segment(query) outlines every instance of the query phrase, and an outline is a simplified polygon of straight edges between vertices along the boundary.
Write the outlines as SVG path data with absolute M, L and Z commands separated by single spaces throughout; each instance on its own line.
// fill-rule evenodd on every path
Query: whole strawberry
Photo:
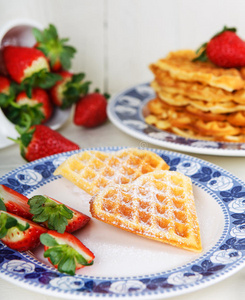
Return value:
M 107 97 L 97 92 L 94 93 L 88 94 L 78 100 L 75 107 L 74 119 L 73 120 L 75 125 L 87 127 L 95 127 L 100 125 L 106 121 L 107 119 L 107 114 L 106 110 L 107 106 Z
M 36 108 L 43 116 L 42 120 L 41 121 L 43 123 L 50 119 L 53 113 L 54 108 L 53 107 L 51 100 L 49 98 L 48 93 L 44 90 L 40 88 L 35 88 L 32 90 L 32 94 L 31 98 L 28 97 L 26 93 L 24 91 L 18 94 L 16 98 L 16 103 L 17 103 L 22 106 L 26 105 L 32 107 L 36 106 Z M 40 121 L 38 118 L 37 122 L 33 122 L 33 124 L 37 124 L 41 122 Z
M 245 43 L 236 33 L 236 28 L 230 28 L 224 27 L 224 29 L 220 32 L 211 38 L 209 42 L 202 45 L 202 50 L 201 55 L 194 60 L 200 60 L 205 61 L 208 59 L 217 66 L 225 68 L 237 68 L 245 66 Z
M 41 71 L 43 69 L 49 71 L 50 69 L 48 61 L 44 54 L 40 50 L 33 48 L 13 46 L 10 45 L 3 48 L 3 56 L 5 65 L 8 72 L 12 79 L 18 83 L 21 83 L 23 80 L 37 72 Z
M 37 125 L 31 127 L 19 136 L 20 137 L 15 141 L 20 144 L 20 149 L 22 157 L 28 161 L 33 161 L 51 155 L 68 151 L 76 150 L 80 148 L 77 144 L 69 140 L 56 131 L 53 130 L 47 126 L 41 124 Z

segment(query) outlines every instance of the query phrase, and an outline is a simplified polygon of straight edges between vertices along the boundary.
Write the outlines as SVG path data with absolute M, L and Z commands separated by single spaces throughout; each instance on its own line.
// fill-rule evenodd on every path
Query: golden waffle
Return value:
M 228 114 L 218 114 L 206 113 L 190 106 L 182 107 L 169 105 L 158 98 L 151 100 L 148 104 L 148 114 L 145 118 L 146 123 L 154 126 L 159 129 L 168 131 L 187 138 L 192 138 L 208 140 L 225 141 L 229 142 L 233 141 L 240 142 L 245 142 L 244 134 L 245 130 L 239 123 L 245 122 L 245 112 L 243 115 L 239 112 Z
M 199 225 L 196 213 L 192 185 L 190 178 L 178 172 L 172 171 L 156 171 L 140 176 L 134 183 L 122 185 L 109 186 L 93 197 L 90 202 L 90 209 L 92 216 L 102 221 L 130 232 L 152 239 L 185 249 L 198 252 L 202 251 Z
M 187 96 L 179 94 L 175 94 L 169 93 L 159 86 L 156 82 L 152 82 L 151 85 L 156 92 L 160 99 L 167 103 L 171 105 L 179 106 L 183 106 L 190 105 L 194 107 L 204 111 L 207 112 L 209 111 L 216 114 L 227 113 L 235 112 L 240 111 L 245 111 L 245 103 L 244 105 L 235 103 L 236 102 L 230 101 L 224 101 L 226 102 L 218 101 L 213 102 L 211 101 L 206 101 L 193 99 Z
M 167 92 L 171 94 L 180 94 L 189 97 L 193 99 L 209 101 L 214 102 L 220 102 L 233 101 L 241 104 L 245 104 L 245 89 L 238 90 L 231 92 L 218 88 L 212 87 L 208 85 L 195 82 L 190 82 L 181 80 L 177 80 L 171 77 L 169 73 L 161 70 L 157 67 L 154 64 L 149 67 L 155 76 L 155 80 L 152 85 L 153 89 L 155 86 L 162 89 Z
M 98 151 L 85 151 L 71 156 L 55 170 L 54 175 L 61 175 L 69 180 L 91 195 L 94 195 L 107 186 L 114 183 L 126 184 L 132 182 L 140 176 L 147 173 L 157 170 L 167 170 L 170 168 L 161 157 L 151 151 L 134 148 L 131 148 L 109 153 Z
M 203 84 L 223 89 L 232 92 L 230 91 L 238 90 L 244 88 L 244 81 L 241 74 L 238 69 L 233 68 L 227 69 L 219 68 L 211 63 L 209 62 L 192 61 L 196 56 L 195 52 L 191 50 L 179 50 L 181 51 L 171 52 L 165 59 L 159 59 L 154 65 L 164 71 L 168 71 L 172 78 L 192 82 L 199 82 Z

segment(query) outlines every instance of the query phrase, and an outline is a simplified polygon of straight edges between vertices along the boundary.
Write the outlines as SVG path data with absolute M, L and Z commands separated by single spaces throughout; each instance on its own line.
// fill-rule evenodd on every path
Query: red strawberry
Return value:
M 40 244 L 40 235 L 48 231 L 44 228 L 38 225 L 33 222 L 17 216 L 13 214 L 2 211 L 0 213 L 0 239 L 9 247 L 18 251 L 25 251 L 30 250 L 36 247 Z
M 41 125 L 35 125 L 33 126 L 23 133 L 21 135 L 15 142 L 19 143 L 22 157 L 28 161 L 32 161 L 51 155 L 55 154 L 79 149 L 79 146 L 73 142 L 69 140 L 56 131 L 53 130 L 47 126 L 39 124 Z
M 43 118 L 41 122 L 43 123 L 50 119 L 53 113 L 53 106 L 51 101 L 49 98 L 48 93 L 44 90 L 40 88 L 35 88 L 32 90 L 32 94 L 31 98 L 28 97 L 26 93 L 24 91 L 18 94 L 16 98 L 16 102 L 21 105 L 27 105 L 32 107 L 38 105 L 38 110 L 42 113 L 43 117 Z M 39 122 L 35 122 L 36 125 Z
M 76 48 L 66 45 L 66 43 L 68 40 L 67 38 L 63 39 L 60 39 L 56 29 L 54 25 L 50 24 L 48 28 L 42 31 L 37 29 L 33 29 L 33 33 L 37 41 L 35 47 L 42 51 L 49 60 L 51 67 L 52 71 L 60 71 L 61 69 L 65 70 L 69 70 L 71 66 L 71 60 L 76 52 Z
M 0 94 L 2 93 L 7 95 L 8 93 L 9 95 L 10 89 L 10 80 L 7 78 L 3 76 L 0 76 Z
M 245 66 L 245 43 L 236 33 L 236 28 L 230 28 L 224 27 L 224 29 L 220 32 L 211 38 L 209 42 L 202 45 L 201 48 L 202 49 L 201 53 L 195 60 L 207 61 L 208 59 L 217 66 L 225 68 L 237 68 Z
M 91 218 L 73 209 L 50 197 L 41 195 L 36 195 L 29 199 L 28 203 L 30 207 L 30 211 L 33 215 L 33 221 L 39 223 L 44 223 L 45 226 L 50 229 L 55 230 L 61 233 L 65 232 L 72 232 L 81 228 L 87 224 L 90 219 Z
M 66 232 L 62 234 L 55 231 L 49 231 L 46 233 L 42 234 L 40 238 L 41 242 L 44 246 L 44 257 L 48 258 L 51 264 L 58 269 L 58 271 L 71 275 L 75 275 L 75 271 L 85 266 L 92 265 L 95 257 L 93 253 L 78 239 L 74 236 Z
M 91 127 L 95 127 L 100 125 L 106 121 L 107 119 L 107 114 L 106 110 L 107 106 L 107 100 L 105 96 L 101 94 L 96 92 L 96 93 L 87 94 L 87 95 L 79 99 L 79 100 L 76 104 L 73 122 L 78 126 Z
M 15 98 L 15 90 L 13 85 L 7 77 L 1 76 L 0 77 L 0 107 L 4 109 L 8 107 L 14 100 Z
M 63 79 L 59 81 L 51 88 L 50 92 L 51 98 L 54 104 L 59 107 L 63 109 L 67 108 L 72 106 L 72 104 L 78 101 L 80 97 L 86 94 L 87 94 L 90 82 L 83 82 L 83 80 L 85 76 L 83 73 L 75 74 L 65 71 L 63 71 L 58 73 Z
M 9 212 L 21 217 L 31 220 L 33 216 L 30 212 L 30 208 L 28 204 L 28 198 L 25 196 L 8 187 L 4 185 L 0 184 L 0 201 L 6 208 L 7 212 Z M 3 210 L 3 207 L 0 206 L 0 209 Z
M 29 77 L 35 73 L 40 71 L 44 69 L 49 71 L 49 64 L 47 59 L 43 53 L 39 50 L 34 48 L 23 47 L 13 46 L 9 45 L 9 46 L 4 47 L 3 52 L 4 61 L 8 72 L 12 79 L 16 81 L 17 83 L 21 83 L 24 79 Z

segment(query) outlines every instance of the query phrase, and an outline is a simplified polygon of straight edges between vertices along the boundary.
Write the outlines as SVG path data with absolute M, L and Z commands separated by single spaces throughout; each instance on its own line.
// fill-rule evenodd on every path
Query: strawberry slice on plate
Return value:
M 60 233 L 68 232 L 72 232 L 77 230 L 85 226 L 89 221 L 90 217 L 78 211 L 73 209 L 50 197 L 41 195 L 36 195 L 27 200 L 30 207 L 30 211 L 33 215 L 33 222 L 41 223 L 48 228 L 54 230 L 58 231 Z
M 0 184 L 0 209 L 5 211 L 4 207 L 6 208 L 7 212 L 9 212 L 26 219 L 31 220 L 33 216 L 30 212 L 30 207 L 28 203 L 28 199 L 27 197 L 8 187 L 2 184 Z
M 48 230 L 33 222 L 4 211 L 0 211 L 0 238 L 3 242 L 5 244 L 10 248 L 21 252 L 24 251 L 30 250 L 36 247 L 40 244 L 40 235 L 48 231 Z
M 41 235 L 40 238 L 41 243 L 44 245 L 44 257 L 48 259 L 51 264 L 60 272 L 65 273 L 71 275 L 75 275 L 75 271 L 82 268 L 86 266 L 92 265 L 95 257 L 93 253 L 76 237 L 66 232 L 62 234 L 52 230 Z

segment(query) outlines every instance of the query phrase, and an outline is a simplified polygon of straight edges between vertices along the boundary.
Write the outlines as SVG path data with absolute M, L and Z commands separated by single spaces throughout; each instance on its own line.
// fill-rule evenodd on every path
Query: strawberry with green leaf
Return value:
M 53 266 L 58 269 L 59 272 L 65 273 L 71 275 L 75 275 L 76 270 L 80 269 L 86 266 L 92 265 L 95 257 L 93 253 L 77 238 L 69 233 L 65 233 L 61 234 L 55 231 L 49 231 L 41 235 L 40 238 L 41 243 L 44 245 L 44 257 L 48 259 Z
M 89 89 L 90 82 L 86 81 L 84 81 L 85 73 L 73 74 L 67 71 L 63 71 L 56 74 L 60 75 L 63 79 L 59 81 L 51 88 L 50 92 L 51 98 L 54 104 L 62 109 L 65 109 L 70 107 L 79 100 L 79 98 L 87 94 Z
M 31 97 L 31 91 L 33 87 L 40 87 L 44 89 L 51 88 L 61 77 L 57 74 L 50 72 L 50 68 L 49 63 L 46 57 L 40 50 L 33 48 L 14 46 L 9 45 L 3 48 L 3 56 L 7 71 L 11 78 L 16 82 L 21 85 L 22 90 L 26 90 L 28 97 Z
M 203 44 L 197 51 L 198 56 L 193 61 L 200 61 L 204 62 L 209 60 L 216 65 L 220 67 L 227 68 L 237 68 L 245 66 L 245 42 L 238 36 L 236 32 L 236 28 L 229 28 L 224 26 L 223 30 L 214 35 L 208 42 Z
M 55 230 L 60 233 L 68 232 L 72 232 L 77 230 L 85 226 L 89 222 L 90 218 L 86 215 L 71 208 L 66 206 L 60 202 L 50 197 L 41 195 L 36 195 L 27 200 L 30 207 L 30 211 L 33 215 L 33 222 L 41 223 L 51 230 Z
M 56 27 L 51 23 L 48 28 L 47 28 L 42 31 L 36 28 L 33 29 L 33 33 L 35 37 L 37 42 L 35 46 L 38 49 L 43 52 L 48 59 L 52 70 L 55 71 L 65 70 L 69 70 L 71 66 L 71 60 L 76 52 L 76 49 L 73 47 L 66 44 L 70 40 L 67 38 L 60 38 L 57 31 Z
M 32 125 L 42 123 L 44 123 L 48 120 L 49 120 L 53 113 L 54 108 L 48 94 L 44 89 L 38 88 L 34 88 L 31 94 L 31 98 L 28 97 L 26 92 L 24 91 L 18 94 L 15 101 L 21 106 L 22 106 L 26 105 L 30 107 L 30 109 L 35 106 L 40 112 L 43 116 L 43 117 L 40 123 L 40 121 L 39 117 L 37 121 L 33 120 Z M 40 104 L 42 105 L 37 105 Z
M 66 138 L 58 132 L 54 130 L 49 127 L 42 124 L 35 125 L 28 128 L 16 127 L 21 136 L 16 139 L 17 140 L 11 139 L 20 145 L 20 152 L 23 158 L 28 161 L 33 161 L 51 155 L 60 153 L 74 150 L 78 150 L 80 147 L 75 143 Z
M 4 211 L 0 211 L 0 238 L 4 243 L 4 244 L 12 249 L 19 251 L 25 251 L 30 250 L 36 247 L 40 244 L 40 235 L 47 232 L 47 229 L 44 228 L 33 222 L 20 217 L 10 213 Z

